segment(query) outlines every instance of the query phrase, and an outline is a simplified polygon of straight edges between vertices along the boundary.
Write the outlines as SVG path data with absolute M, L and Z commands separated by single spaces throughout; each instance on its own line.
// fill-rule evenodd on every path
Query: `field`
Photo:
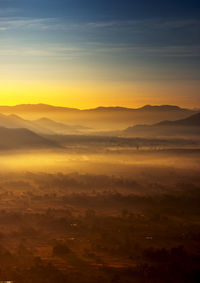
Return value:
M 200 153 L 197 143 L 187 144 L 178 142 L 160 141 L 155 145 L 150 142 L 135 144 L 135 140 L 121 141 L 102 138 L 102 142 L 87 138 L 86 141 L 76 138 L 76 143 L 71 136 L 72 141 L 68 138 L 68 143 L 63 141 L 63 149 L 32 151 L 14 151 L 2 152 L 0 159 L 1 170 L 0 187 L 0 236 L 1 240 L 0 255 L 0 278 L 20 283 L 39 282 L 103 282 L 107 283 L 150 282 L 198 282 L 200 276 L 199 272 L 200 254 L 199 246 L 200 230 L 199 216 L 200 184 Z

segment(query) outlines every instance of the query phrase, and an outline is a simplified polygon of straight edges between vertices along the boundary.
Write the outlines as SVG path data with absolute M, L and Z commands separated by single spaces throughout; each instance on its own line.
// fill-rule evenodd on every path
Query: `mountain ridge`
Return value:
M 25 108 L 30 111 L 30 110 L 34 110 L 34 111 L 38 110 L 47 111 L 75 111 L 99 111 L 112 110 L 123 111 L 127 110 L 127 111 L 148 110 L 164 110 L 168 111 L 173 110 L 187 110 L 194 111 L 191 109 L 187 108 L 183 108 L 179 106 L 175 105 L 170 105 L 166 104 L 162 105 L 150 105 L 148 104 L 140 107 L 134 108 L 118 106 L 100 106 L 92 108 L 85 109 L 73 108 L 65 106 L 56 106 L 48 104 L 40 103 L 36 104 L 18 104 L 13 106 L 5 105 L 0 105 L 0 113 L 2 111 L 1 110 L 5 110 L 14 109 L 24 111 L 24 107 Z
M 150 125 L 143 124 L 132 126 L 127 128 L 123 131 L 125 134 L 138 135 L 143 135 L 141 136 L 150 135 L 154 135 L 152 136 L 159 135 L 171 135 L 186 134 L 199 135 L 200 133 L 200 112 L 186 118 L 173 121 L 167 121 L 169 120 L 161 121 L 161 122 Z
M 46 134 L 67 133 L 74 133 L 78 134 L 82 132 L 80 131 L 88 130 L 89 128 L 83 126 L 77 125 L 67 125 L 45 117 L 35 120 L 30 120 L 24 119 L 19 116 L 15 114 L 11 114 L 7 115 L 3 114 L 0 113 L 0 127 L 13 128 L 25 128 L 30 130 L 39 134 Z
M 98 130 L 122 130 L 130 125 L 143 124 L 150 124 L 157 123 L 164 120 L 173 120 L 182 119 L 196 113 L 194 110 L 184 108 L 174 105 L 148 105 L 138 108 L 129 108 L 118 106 L 114 106 L 108 107 L 100 106 L 96 108 L 82 110 L 74 108 L 59 107 L 45 104 L 21 104 L 23 105 L 11 106 L 0 106 L 0 113 L 7 114 L 16 114 L 25 119 L 33 121 L 38 120 L 42 117 L 50 119 L 69 126 L 72 125 L 82 125 L 88 128 Z M 52 129 L 48 128 L 51 130 L 60 128 L 59 133 L 65 128 L 61 125 L 59 126 L 52 123 Z M 44 128 L 46 122 L 46 130 L 48 130 L 47 123 L 48 122 L 40 121 L 40 126 Z M 78 131 L 80 129 L 74 129 L 74 133 Z M 71 131 L 70 127 L 67 128 Z
M 154 125 L 161 126 L 180 126 L 178 125 L 183 126 L 198 126 L 196 127 L 200 126 L 200 112 L 198 113 L 193 115 L 189 117 L 184 119 L 180 119 L 175 121 L 170 121 L 168 120 L 159 122 L 159 123 L 154 124 Z

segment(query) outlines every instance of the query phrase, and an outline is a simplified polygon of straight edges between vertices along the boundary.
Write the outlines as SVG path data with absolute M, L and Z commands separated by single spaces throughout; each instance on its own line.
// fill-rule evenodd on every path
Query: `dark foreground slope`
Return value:
M 37 148 L 50 148 L 59 147 L 57 143 L 41 136 L 27 129 L 22 128 L 20 129 L 12 129 L 1 127 L 0 128 L 0 150 L 2 150 L 6 149 L 7 150 L 12 149 L 16 149 Z

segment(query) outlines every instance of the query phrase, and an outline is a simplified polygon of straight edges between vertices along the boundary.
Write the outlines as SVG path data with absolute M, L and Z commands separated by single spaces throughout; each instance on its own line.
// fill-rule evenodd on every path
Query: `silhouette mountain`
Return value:
M 116 106 L 108 107 L 100 106 L 96 108 L 86 109 L 82 109 L 82 110 L 75 108 L 74 108 L 55 106 L 39 103 L 41 104 L 22 104 L 14 106 L 0 106 L 0 112 L 5 113 L 10 112 L 8 113 L 27 112 L 80 112 L 78 113 L 89 112 L 118 112 L 122 111 L 123 112 L 141 112 L 146 111 L 150 112 L 165 111 L 188 111 L 192 112 L 194 111 L 188 109 L 179 107 L 180 106 L 168 105 L 160 105 L 158 106 L 146 105 L 142 107 L 138 108 L 131 108 Z
M 184 119 L 180 119 L 175 121 L 162 121 L 158 123 L 151 125 L 138 125 L 130 127 L 124 130 L 123 132 L 125 135 L 138 136 L 174 136 L 181 135 L 179 136 L 190 135 L 200 135 L 200 113 L 198 113 Z
M 74 108 L 62 107 L 49 105 L 47 104 L 40 103 L 38 104 L 22 104 L 14 106 L 0 106 L 0 112 L 6 113 L 7 112 L 13 113 L 20 112 L 42 112 L 59 111 L 79 111 L 78 109 Z
M 140 111 L 149 111 L 153 112 L 158 111 L 184 111 L 189 109 L 181 108 L 179 106 L 169 105 L 151 106 L 153 105 L 145 105 L 145 106 L 138 108 L 130 108 L 115 106 L 117 107 L 103 107 L 101 106 L 93 109 L 85 110 L 86 111 L 120 111 L 133 111 L 131 112 Z
M 43 117 L 53 120 L 59 121 L 59 123 L 68 124 L 83 125 L 90 128 L 95 128 L 99 130 L 117 130 L 122 129 L 133 123 L 134 125 L 141 124 L 151 124 L 159 122 L 163 120 L 172 120 L 183 119 L 193 114 L 198 113 L 193 110 L 177 107 L 179 106 L 168 105 L 152 106 L 148 105 L 138 108 L 130 108 L 115 106 L 117 107 L 105 107 L 101 106 L 96 108 L 80 110 L 75 108 L 61 107 L 43 104 L 21 104 L 23 105 L 9 106 L 0 106 L 0 112 L 4 114 L 10 114 L 21 115 L 29 120 L 37 120 Z M 50 131 L 50 121 L 37 121 L 37 126 L 48 128 Z M 59 131 L 65 130 L 63 126 L 58 126 L 51 124 L 51 129 L 52 131 L 59 128 Z M 76 128 L 75 132 L 80 130 Z
M 141 109 L 139 110 L 152 111 L 183 111 L 187 110 L 187 109 L 179 107 L 180 106 L 170 105 L 164 105 L 156 106 L 158 105 L 154 106 L 150 105 L 146 105 L 144 106 L 138 109 Z
M 0 137 L 1 135 L 0 144 L 0 150 L 20 149 L 33 148 L 33 149 L 37 148 L 55 148 L 60 146 L 55 142 L 41 136 L 27 129 L 20 128 L 16 129 L 11 129 L 3 127 L 0 127 Z

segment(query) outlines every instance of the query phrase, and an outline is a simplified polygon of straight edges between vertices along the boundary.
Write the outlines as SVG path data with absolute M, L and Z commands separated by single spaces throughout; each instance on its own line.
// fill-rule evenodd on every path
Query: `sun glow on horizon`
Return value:
M 79 82 L 75 83 L 53 82 L 39 82 L 35 83 L 31 82 L 14 81 L 10 82 L 8 81 L 1 84 L 0 89 L 1 96 L 0 105 L 5 105 L 12 106 L 20 104 L 40 104 L 38 103 L 67 107 L 83 109 L 94 108 L 100 106 L 120 106 L 124 107 L 137 108 L 147 104 L 156 105 L 166 104 L 177 105 L 190 108 L 199 107 L 198 93 L 199 85 L 198 83 L 189 84 L 185 83 L 180 84 L 176 83 L 167 84 L 151 82 L 140 82 L 128 83 L 118 82 L 114 83 L 92 82 Z M 193 99 L 190 99 L 187 94 L 193 91 Z M 176 96 L 173 95 L 173 90 L 176 89 Z

